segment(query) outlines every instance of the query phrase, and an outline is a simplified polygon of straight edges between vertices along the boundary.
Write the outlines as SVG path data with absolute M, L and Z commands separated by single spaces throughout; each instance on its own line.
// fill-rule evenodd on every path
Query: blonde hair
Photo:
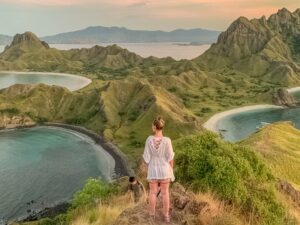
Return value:
M 162 130 L 164 128 L 165 122 L 163 119 L 163 117 L 159 115 L 160 116 L 157 116 L 154 120 L 152 124 L 154 125 L 157 130 Z

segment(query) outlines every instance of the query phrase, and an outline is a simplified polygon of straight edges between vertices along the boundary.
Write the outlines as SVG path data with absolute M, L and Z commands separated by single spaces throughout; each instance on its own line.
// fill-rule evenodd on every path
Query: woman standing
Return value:
M 169 210 L 170 206 L 169 190 L 169 186 L 170 182 L 175 180 L 173 172 L 173 162 L 174 154 L 172 146 L 171 139 L 162 135 L 164 134 L 162 133 L 165 123 L 162 117 L 158 116 L 152 123 L 152 128 L 154 135 L 149 136 L 146 141 L 143 157 L 145 162 L 148 166 L 148 170 L 147 179 L 149 183 L 150 188 L 149 197 L 149 211 L 150 217 L 154 219 L 155 215 L 156 202 L 158 191 L 159 184 L 163 201 L 163 213 L 165 222 L 169 222 L 170 220 Z

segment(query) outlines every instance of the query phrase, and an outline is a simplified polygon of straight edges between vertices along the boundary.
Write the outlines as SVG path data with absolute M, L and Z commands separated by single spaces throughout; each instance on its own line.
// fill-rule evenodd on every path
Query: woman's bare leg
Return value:
M 151 215 L 155 215 L 156 202 L 157 198 L 158 188 L 158 182 L 156 181 L 153 181 L 149 182 L 150 189 L 149 194 L 149 214 Z
M 169 217 L 170 200 L 169 193 L 169 186 L 170 182 L 168 178 L 167 180 L 162 181 L 160 184 L 162 196 L 163 202 L 163 214 L 165 217 Z

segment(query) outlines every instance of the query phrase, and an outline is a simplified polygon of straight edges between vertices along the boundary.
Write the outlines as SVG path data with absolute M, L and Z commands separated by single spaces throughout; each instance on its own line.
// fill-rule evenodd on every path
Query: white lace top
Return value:
M 173 170 L 169 162 L 174 158 L 174 154 L 171 139 L 167 137 L 164 137 L 158 138 L 152 135 L 147 138 L 146 142 L 143 156 L 144 160 L 148 165 L 148 172 L 147 179 L 166 179 L 170 178 L 173 182 L 175 179 L 173 171 Z

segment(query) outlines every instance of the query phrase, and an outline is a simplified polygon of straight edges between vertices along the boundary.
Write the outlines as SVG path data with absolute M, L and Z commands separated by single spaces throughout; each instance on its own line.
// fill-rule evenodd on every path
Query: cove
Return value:
M 6 88 L 15 84 L 36 84 L 41 83 L 49 85 L 53 85 L 65 87 L 69 89 L 70 91 L 74 91 L 82 88 L 86 86 L 91 83 L 91 80 L 87 78 L 81 76 L 69 74 L 59 73 L 36 72 L 17 72 L 3 71 L 1 72 L 0 73 L 0 89 Z
M 263 125 L 279 121 L 292 121 L 296 128 L 300 129 L 300 106 L 289 108 L 285 107 L 281 107 L 269 105 L 253 105 L 255 106 L 244 107 L 231 110 L 220 113 L 215 115 L 208 120 L 203 126 L 212 131 L 217 132 L 227 141 L 235 142 L 240 141 L 248 137 L 253 133 L 260 129 Z M 299 103 L 300 97 L 300 91 L 298 87 L 294 89 L 289 89 L 291 93 Z
M 25 218 L 28 214 L 28 212 L 37 211 L 53 206 L 59 203 L 69 201 L 75 192 L 81 189 L 88 178 L 101 178 L 108 181 L 115 175 L 115 160 L 101 146 L 97 144 L 89 137 L 81 133 L 67 129 L 54 127 L 45 127 L 41 126 L 28 129 L 4 130 L 0 132 L 0 219 L 7 220 Z

